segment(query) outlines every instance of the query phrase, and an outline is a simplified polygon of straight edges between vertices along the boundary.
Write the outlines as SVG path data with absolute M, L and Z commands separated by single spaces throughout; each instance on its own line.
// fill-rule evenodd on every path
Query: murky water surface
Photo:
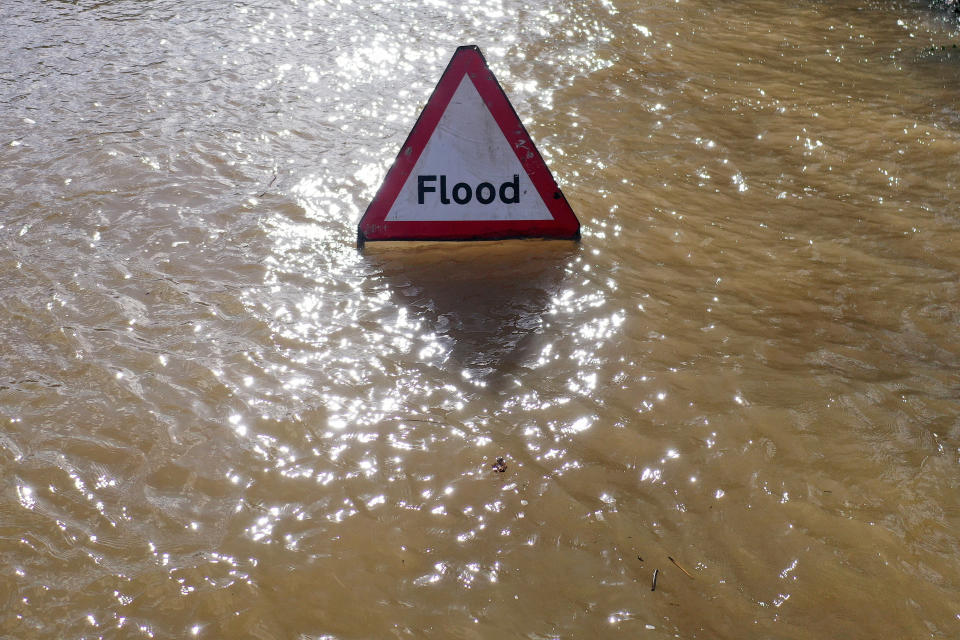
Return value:
M 3 0 L 0 17 L 0 637 L 417 638 L 956 638 L 960 627 L 960 213 L 959 37 L 918 2 L 809 0 L 418 3 L 287 0 L 46 2 Z M 354 248 L 355 225 L 457 44 L 480 44 L 584 224 L 582 243 L 531 242 Z

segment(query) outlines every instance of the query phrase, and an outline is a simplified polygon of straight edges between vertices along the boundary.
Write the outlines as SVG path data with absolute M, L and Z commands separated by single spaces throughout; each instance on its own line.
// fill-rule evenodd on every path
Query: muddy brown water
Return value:
M 960 636 L 960 161 L 958 33 L 919 2 L 802 0 L 417 3 L 300 0 L 39 2 L 4 0 L 0 16 L 0 638 L 406 638 L 954 638 Z M 456 45 L 480 44 L 584 225 L 581 243 L 531 241 L 354 248 L 355 225 Z

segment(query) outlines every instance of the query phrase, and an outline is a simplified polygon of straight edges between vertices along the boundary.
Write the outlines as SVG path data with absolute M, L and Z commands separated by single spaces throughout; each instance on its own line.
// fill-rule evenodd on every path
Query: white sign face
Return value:
M 384 220 L 399 222 L 432 221 L 550 220 L 554 219 L 468 75 L 464 75 L 450 102 Z

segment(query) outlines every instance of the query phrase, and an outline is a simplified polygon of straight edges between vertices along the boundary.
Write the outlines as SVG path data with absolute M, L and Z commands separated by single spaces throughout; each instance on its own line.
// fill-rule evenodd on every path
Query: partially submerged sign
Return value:
M 377 240 L 486 240 L 528 237 L 579 239 L 579 222 L 477 46 L 462 46 L 457 49 L 376 195 L 358 225 L 358 245 Z

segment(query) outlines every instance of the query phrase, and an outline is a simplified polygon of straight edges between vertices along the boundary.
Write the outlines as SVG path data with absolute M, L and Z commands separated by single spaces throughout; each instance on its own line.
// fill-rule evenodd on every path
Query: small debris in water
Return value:
M 507 466 L 503 457 L 498 457 L 495 462 L 492 466 L 495 472 L 503 473 L 507 470 Z
M 668 556 L 668 559 L 679 569 L 686 575 L 690 578 L 694 580 L 694 576 L 692 575 L 685 569 L 676 562 L 672 557 Z
M 651 591 L 655 591 L 657 583 L 658 573 L 659 575 L 659 569 L 655 569 L 653 575 Z
M 272 178 L 271 180 L 264 191 L 256 197 L 261 198 L 265 196 L 269 189 L 274 183 L 277 179 L 278 175 L 277 173 L 274 173 Z

